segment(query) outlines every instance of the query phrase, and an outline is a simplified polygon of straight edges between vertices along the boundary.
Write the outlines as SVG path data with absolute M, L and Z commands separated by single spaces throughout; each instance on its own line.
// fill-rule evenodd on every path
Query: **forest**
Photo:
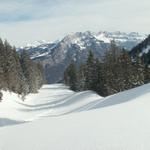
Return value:
M 149 66 L 145 62 L 144 58 L 141 58 L 138 52 L 137 52 L 135 57 L 133 59 L 127 51 L 117 46 L 116 45 L 114 41 L 112 41 L 110 47 L 106 52 L 103 58 L 101 59 L 94 57 L 94 55 L 90 50 L 86 63 L 77 66 L 75 62 L 73 60 L 71 63 L 67 68 L 64 74 L 64 83 L 68 85 L 72 90 L 77 91 L 92 90 L 96 92 L 100 95 L 102 96 L 106 96 L 126 90 L 145 84 L 150 82 L 150 70 Z
M 28 54 L 25 50 L 20 53 L 16 52 L 16 48 L 11 46 L 6 40 L 4 41 L 3 42 L 1 38 L 0 41 L 0 90 L 9 90 L 9 91 L 17 93 L 22 96 L 23 100 L 27 94 L 30 93 L 36 93 L 39 88 L 41 87 L 44 82 L 44 77 L 42 65 L 40 63 L 36 63 L 31 60 Z M 2 97 L 2 92 L 0 95 L 1 99 Z

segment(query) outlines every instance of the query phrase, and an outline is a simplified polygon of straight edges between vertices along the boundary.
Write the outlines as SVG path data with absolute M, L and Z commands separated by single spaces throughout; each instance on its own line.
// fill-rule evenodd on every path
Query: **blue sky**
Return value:
M 121 30 L 119 31 L 129 32 L 134 31 L 148 34 L 150 31 L 150 0 L 0 0 L 0 37 L 8 39 L 13 45 L 19 46 L 27 44 L 37 40 L 42 40 L 44 39 L 50 41 L 56 40 L 63 37 L 63 36 L 72 32 L 91 30 L 92 31 L 98 31 L 102 30 L 113 31 Z

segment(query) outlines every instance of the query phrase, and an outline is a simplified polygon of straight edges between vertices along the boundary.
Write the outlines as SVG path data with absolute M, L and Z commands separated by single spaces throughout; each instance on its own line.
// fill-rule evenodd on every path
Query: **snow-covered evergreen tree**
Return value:
M 44 81 L 43 72 L 42 66 L 39 64 L 33 62 L 25 51 L 24 50 L 21 54 L 21 56 L 16 52 L 16 48 L 11 46 L 7 41 L 5 41 L 3 42 L 0 38 L 0 90 L 7 90 L 12 91 L 19 94 L 22 94 L 23 97 L 29 93 L 30 92 L 37 92 L 37 91 L 42 85 Z

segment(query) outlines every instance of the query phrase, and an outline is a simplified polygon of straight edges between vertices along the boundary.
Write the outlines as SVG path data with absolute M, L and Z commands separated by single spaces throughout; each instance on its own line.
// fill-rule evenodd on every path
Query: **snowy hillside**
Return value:
M 150 84 L 145 85 L 134 89 L 123 92 L 104 98 L 99 97 L 98 95 L 90 91 L 87 91 L 79 93 L 75 93 L 71 91 L 63 85 L 56 84 L 54 85 L 45 85 L 39 92 L 39 94 L 31 95 L 30 94 L 25 103 L 17 104 L 21 101 L 15 99 L 16 95 L 11 95 L 8 93 L 4 93 L 5 102 L 0 103 L 0 118 L 5 117 L 5 119 L 28 121 L 32 120 L 31 122 L 19 124 L 14 126 L 6 126 L 0 128 L 0 149 L 3 150 L 58 150 L 97 150 L 145 150 L 150 149 L 150 144 L 149 140 L 150 136 L 150 122 L 149 118 L 150 110 Z

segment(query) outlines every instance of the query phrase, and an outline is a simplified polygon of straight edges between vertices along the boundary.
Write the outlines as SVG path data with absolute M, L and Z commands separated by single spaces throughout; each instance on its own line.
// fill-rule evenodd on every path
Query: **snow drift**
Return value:
M 100 100 L 102 97 L 91 91 L 78 92 L 78 93 L 72 91 L 62 84 L 55 84 L 51 85 L 44 85 L 39 91 L 39 93 L 35 94 L 31 94 L 26 97 L 25 101 L 22 101 L 20 97 L 16 94 L 3 91 L 3 100 L 0 104 L 0 118 L 6 118 L 13 121 L 14 122 L 18 122 L 31 121 L 43 116 L 58 116 L 66 114 L 73 112 L 77 112 L 88 108 L 94 103 Z M 0 124 L 2 123 L 4 126 L 4 120 L 0 119 Z M 9 122 L 6 120 L 6 124 L 8 123 L 9 126 Z
M 150 110 L 150 84 L 145 85 L 134 89 L 123 92 L 104 98 L 99 97 L 98 95 L 90 91 L 75 93 L 71 91 L 63 85 L 56 84 L 50 86 L 48 85 L 43 87 L 38 93 L 40 94 L 30 95 L 25 102 L 12 101 L 16 104 L 11 104 L 11 110 L 8 111 L 17 109 L 16 115 L 18 119 L 22 117 L 22 120 L 33 120 L 32 122 L 20 124 L 13 126 L 0 127 L 0 149 L 3 150 L 49 150 L 49 149 L 56 150 L 65 150 L 69 149 L 74 150 L 124 150 L 141 150 L 150 149 L 150 144 L 149 140 L 150 136 L 150 122 L 149 118 Z M 1 109 L 6 102 L 2 102 L 0 108 L 0 118 L 2 110 Z M 4 116 L 10 116 L 10 120 L 12 115 L 6 115 Z M 34 120 L 35 118 L 38 116 L 38 120 Z M 63 114 L 67 112 L 67 116 Z M 44 117 L 39 117 L 40 116 L 46 116 Z

